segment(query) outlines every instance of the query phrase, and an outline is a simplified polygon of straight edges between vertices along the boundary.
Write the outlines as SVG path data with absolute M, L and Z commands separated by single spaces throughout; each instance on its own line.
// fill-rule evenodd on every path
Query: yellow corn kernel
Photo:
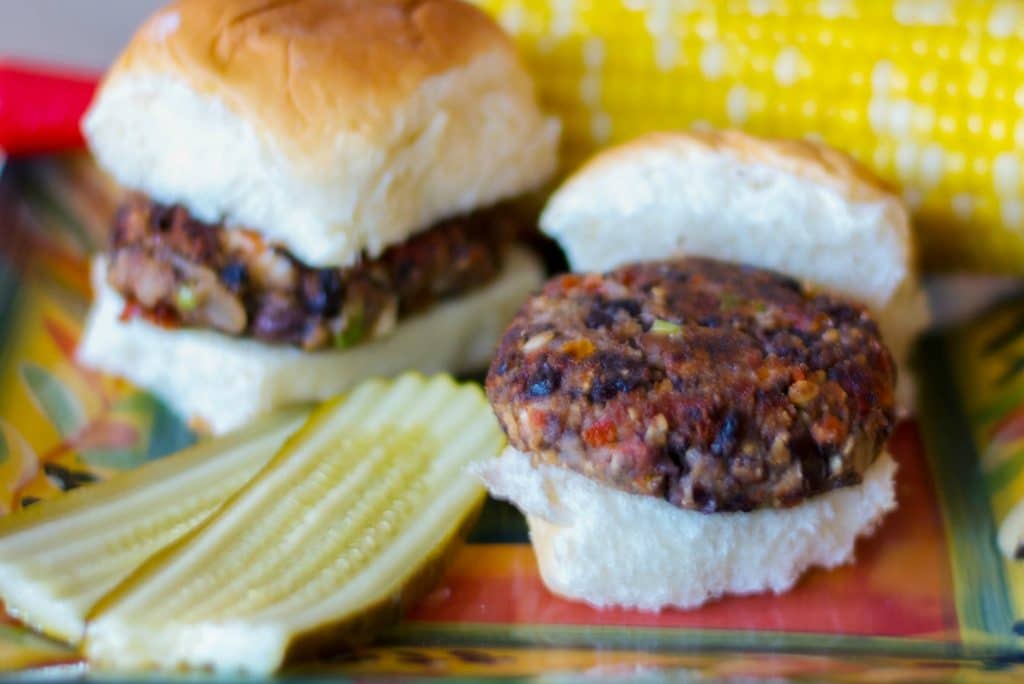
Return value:
M 566 2 L 554 0 L 477 0 L 515 36 L 536 76 L 543 104 L 563 117 L 565 171 L 599 148 L 651 130 L 687 128 L 696 125 L 741 128 L 758 135 L 818 138 L 853 154 L 887 180 L 902 188 L 913 205 L 926 267 L 965 269 L 1024 273 L 1024 91 L 1015 74 L 1023 67 L 1024 5 L 959 0 L 920 2 L 893 0 L 831 0 L 824 2 L 706 0 L 699 2 L 652 0 L 609 0 L 605 2 Z

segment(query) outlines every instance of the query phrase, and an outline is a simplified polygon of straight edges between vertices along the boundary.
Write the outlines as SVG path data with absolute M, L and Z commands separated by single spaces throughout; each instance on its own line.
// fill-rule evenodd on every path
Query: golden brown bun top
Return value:
M 491 51 L 516 61 L 512 43 L 485 13 L 459 0 L 177 0 L 156 13 L 138 31 L 107 77 L 107 82 L 135 73 L 157 73 L 181 78 L 200 94 L 214 94 L 243 117 L 259 119 L 263 129 L 306 150 L 316 146 L 318 137 L 342 129 L 373 128 L 379 112 L 408 99 L 427 78 L 458 68 Z
M 202 220 L 257 230 L 312 266 L 345 266 L 370 257 L 449 216 L 465 213 L 538 187 L 555 171 L 560 124 L 540 111 L 531 80 L 507 35 L 479 9 L 457 0 L 177 0 L 145 22 L 109 74 L 82 124 L 96 160 L 122 184 L 166 203 L 181 203 Z

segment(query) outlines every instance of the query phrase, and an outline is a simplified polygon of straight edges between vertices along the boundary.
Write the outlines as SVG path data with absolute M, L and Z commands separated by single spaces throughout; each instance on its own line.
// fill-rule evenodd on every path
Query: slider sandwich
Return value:
M 574 272 L 556 277 L 523 306 L 506 332 L 487 376 L 486 391 L 511 445 L 478 471 L 493 496 L 511 501 L 525 513 L 543 581 L 555 593 L 600 607 L 625 606 L 647 610 L 696 607 L 722 595 L 787 591 L 807 568 L 836 566 L 851 561 L 856 538 L 871 533 L 895 506 L 895 462 L 884 450 L 898 417 L 897 367 L 926 316 L 913 268 L 907 214 L 900 200 L 851 159 L 817 144 L 761 140 L 734 132 L 652 135 L 599 155 L 558 189 L 541 216 L 541 227 L 564 247 Z
M 114 221 L 109 249 L 94 262 L 95 302 L 79 352 L 83 362 L 127 378 L 159 395 L 181 414 L 222 433 L 282 404 L 332 396 L 364 378 L 406 369 L 462 371 L 486 365 L 502 327 L 541 278 L 540 263 L 514 243 L 518 231 L 507 201 L 541 186 L 555 170 L 559 124 L 539 111 L 532 84 L 508 37 L 481 11 L 459 0 L 180 0 L 159 11 L 143 25 L 107 76 L 83 124 L 96 161 L 128 192 Z

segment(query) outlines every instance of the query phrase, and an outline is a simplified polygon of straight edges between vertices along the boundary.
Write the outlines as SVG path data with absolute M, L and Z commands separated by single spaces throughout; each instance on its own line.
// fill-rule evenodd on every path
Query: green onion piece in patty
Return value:
M 666 320 L 656 319 L 651 326 L 651 331 L 656 334 L 670 335 L 682 333 L 682 325 Z
M 195 309 L 198 304 L 198 299 L 194 290 L 187 285 L 181 285 L 177 290 L 175 296 L 175 303 L 179 311 L 187 312 Z
M 348 314 L 345 327 L 335 338 L 335 347 L 339 349 L 347 349 L 361 342 L 365 337 L 365 323 L 362 308 L 355 308 Z
M 742 303 L 742 298 L 733 293 L 724 293 L 720 300 L 720 308 L 727 311 L 734 309 Z

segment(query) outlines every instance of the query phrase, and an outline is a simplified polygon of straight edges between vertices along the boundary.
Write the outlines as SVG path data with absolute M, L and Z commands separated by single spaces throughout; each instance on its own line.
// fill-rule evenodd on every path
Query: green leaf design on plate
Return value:
M 95 449 L 84 449 L 79 452 L 80 457 L 92 466 L 118 470 L 131 470 L 145 461 L 145 454 L 136 448 L 112 449 L 97 448 Z
M 153 414 L 148 449 L 146 455 L 147 460 L 155 459 L 181 450 L 195 443 L 197 439 L 196 435 L 181 418 L 158 399 L 150 396 Z
M 85 412 L 75 395 L 55 376 L 44 368 L 33 362 L 23 362 L 20 367 L 22 378 L 37 406 L 57 429 L 61 436 L 66 438 L 77 433 L 86 423 Z
M 0 249 L 0 367 L 7 367 L 9 360 L 7 356 L 16 331 L 22 328 L 20 318 L 23 289 L 20 285 L 20 277 L 16 267 L 12 260 L 14 255 L 4 253 Z M 4 226 L 1 230 L 10 230 L 10 226 Z
M 109 444 L 100 444 L 79 449 L 79 456 L 91 465 L 111 469 L 124 470 L 134 468 L 145 462 L 185 448 L 195 442 L 195 436 L 181 420 L 161 402 L 152 396 L 143 392 L 136 392 L 121 398 L 114 404 L 109 419 L 135 429 L 135 437 L 129 444 L 123 439 L 118 439 Z M 116 436 L 113 432 L 108 430 L 106 434 Z
M 6 437 L 2 431 L 0 431 L 0 465 L 6 462 L 9 458 L 9 448 Z

